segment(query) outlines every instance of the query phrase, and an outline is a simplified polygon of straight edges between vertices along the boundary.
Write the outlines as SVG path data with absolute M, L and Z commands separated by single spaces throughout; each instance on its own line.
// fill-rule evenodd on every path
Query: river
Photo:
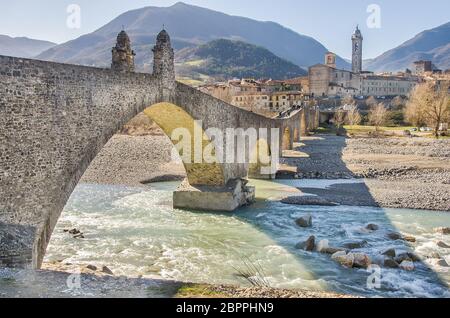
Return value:
M 425 259 L 434 252 L 438 253 L 450 263 L 450 249 L 439 248 L 434 241 L 439 240 L 448 242 L 448 237 L 433 232 L 433 227 L 450 226 L 450 213 L 427 211 L 344 206 L 328 207 L 286 205 L 276 201 L 279 197 L 296 194 L 296 187 L 322 188 L 335 183 L 358 182 L 346 180 L 293 180 L 272 182 L 266 181 L 251 181 L 257 188 L 257 203 L 231 214 L 186 212 L 172 209 L 172 191 L 178 186 L 177 182 L 159 183 L 140 188 L 103 185 L 82 184 L 77 187 L 61 216 L 48 248 L 45 261 L 60 261 L 78 264 L 108 265 L 116 275 L 154 277 L 184 281 L 218 284 L 249 284 L 237 273 L 248 268 L 245 264 L 252 263 L 261 269 L 261 275 L 273 287 L 331 291 L 369 297 L 450 297 L 449 289 L 450 275 L 448 268 L 433 265 L 427 261 L 416 263 L 416 270 L 409 272 L 397 269 L 382 269 L 379 278 L 380 285 L 369 289 L 367 282 L 370 275 L 375 273 L 360 269 L 347 269 L 334 262 L 329 255 L 305 252 L 295 249 L 295 245 L 314 234 L 318 240 L 328 239 L 331 246 L 337 246 L 349 240 L 365 240 L 369 245 L 359 250 L 375 258 L 388 248 L 394 247 L 399 251 L 413 251 Z M 388 240 L 386 234 L 393 230 L 414 236 L 418 241 L 408 246 L 405 242 Z M 299 229 L 295 223 L 295 219 L 309 213 L 313 215 L 314 226 L 310 229 Z M 85 239 L 74 239 L 63 230 L 77 228 L 84 233 Z M 372 233 L 362 230 L 367 223 L 377 223 L 381 230 Z

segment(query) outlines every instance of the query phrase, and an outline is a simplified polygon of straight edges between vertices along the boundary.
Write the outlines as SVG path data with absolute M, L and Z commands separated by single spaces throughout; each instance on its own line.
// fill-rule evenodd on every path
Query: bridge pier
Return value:
M 175 208 L 199 211 L 233 212 L 238 208 L 253 203 L 255 199 L 255 188 L 247 185 L 247 180 L 235 179 L 228 182 L 226 186 L 192 186 L 186 179 L 173 194 L 173 204 Z

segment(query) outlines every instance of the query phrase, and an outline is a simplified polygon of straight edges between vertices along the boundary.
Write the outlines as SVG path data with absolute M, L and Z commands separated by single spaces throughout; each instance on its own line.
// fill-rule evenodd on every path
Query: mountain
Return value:
M 179 51 L 176 55 L 176 64 L 179 75 L 194 78 L 198 78 L 203 76 L 212 77 L 217 80 L 221 79 L 240 78 L 269 78 L 284 79 L 307 75 L 306 71 L 298 66 L 275 55 L 267 49 L 243 42 L 223 39 L 218 39 L 193 48 L 186 48 Z
M 0 55 L 28 58 L 33 57 L 43 52 L 56 45 L 56 43 L 26 38 L 27 37 L 15 37 L 15 38 L 4 35 L 0 35 Z
M 188 47 L 194 47 L 218 39 L 224 39 L 237 40 L 264 47 L 278 56 L 305 68 L 317 63 L 323 63 L 324 54 L 328 51 L 322 44 L 310 37 L 301 35 L 274 22 L 261 22 L 247 18 L 228 15 L 223 13 L 179 2 L 170 7 L 146 7 L 124 13 L 94 32 L 55 47 L 39 55 L 39 59 L 99 66 L 109 66 L 111 57 L 111 48 L 114 44 L 117 35 L 124 26 L 131 39 L 133 47 L 137 54 L 137 67 L 141 70 L 147 70 L 152 57 L 151 47 L 155 42 L 155 37 L 164 25 L 171 36 L 174 48 L 178 50 Z M 350 64 L 338 57 L 338 66 L 348 68 Z
M 413 62 L 420 60 L 431 60 L 439 68 L 444 70 L 450 68 L 450 22 L 433 29 L 425 31 L 417 35 L 413 38 L 399 46 L 387 52 L 365 64 L 365 69 L 377 72 L 386 71 L 399 71 L 413 67 Z

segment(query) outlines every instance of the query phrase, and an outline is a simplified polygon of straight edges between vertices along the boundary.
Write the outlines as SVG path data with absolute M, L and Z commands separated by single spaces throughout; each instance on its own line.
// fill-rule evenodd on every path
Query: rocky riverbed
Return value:
M 91 164 L 80 181 L 82 183 L 108 184 L 138 186 L 151 181 L 161 181 L 182 180 L 186 174 L 182 163 L 178 160 L 173 160 L 171 155 L 173 147 L 172 143 L 166 136 L 159 134 L 154 135 L 134 136 L 118 134 L 111 139 Z
M 354 205 L 450 211 L 450 140 L 437 140 L 425 138 L 362 138 L 352 139 L 328 135 L 322 135 L 313 137 L 304 137 L 297 149 L 310 157 L 283 159 L 284 163 L 298 168 L 298 173 L 293 177 L 311 179 L 339 179 L 364 178 L 366 182 L 359 184 L 336 185 L 328 189 L 300 189 L 307 193 L 318 195 L 327 200 L 347 205 Z

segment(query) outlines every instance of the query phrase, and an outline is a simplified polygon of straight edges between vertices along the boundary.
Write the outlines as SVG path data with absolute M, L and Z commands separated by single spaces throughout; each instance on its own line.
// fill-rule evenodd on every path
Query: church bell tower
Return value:
M 353 35 L 352 36 L 352 71 L 355 73 L 361 73 L 362 71 L 362 57 L 363 41 L 363 37 L 360 31 L 358 25 Z

